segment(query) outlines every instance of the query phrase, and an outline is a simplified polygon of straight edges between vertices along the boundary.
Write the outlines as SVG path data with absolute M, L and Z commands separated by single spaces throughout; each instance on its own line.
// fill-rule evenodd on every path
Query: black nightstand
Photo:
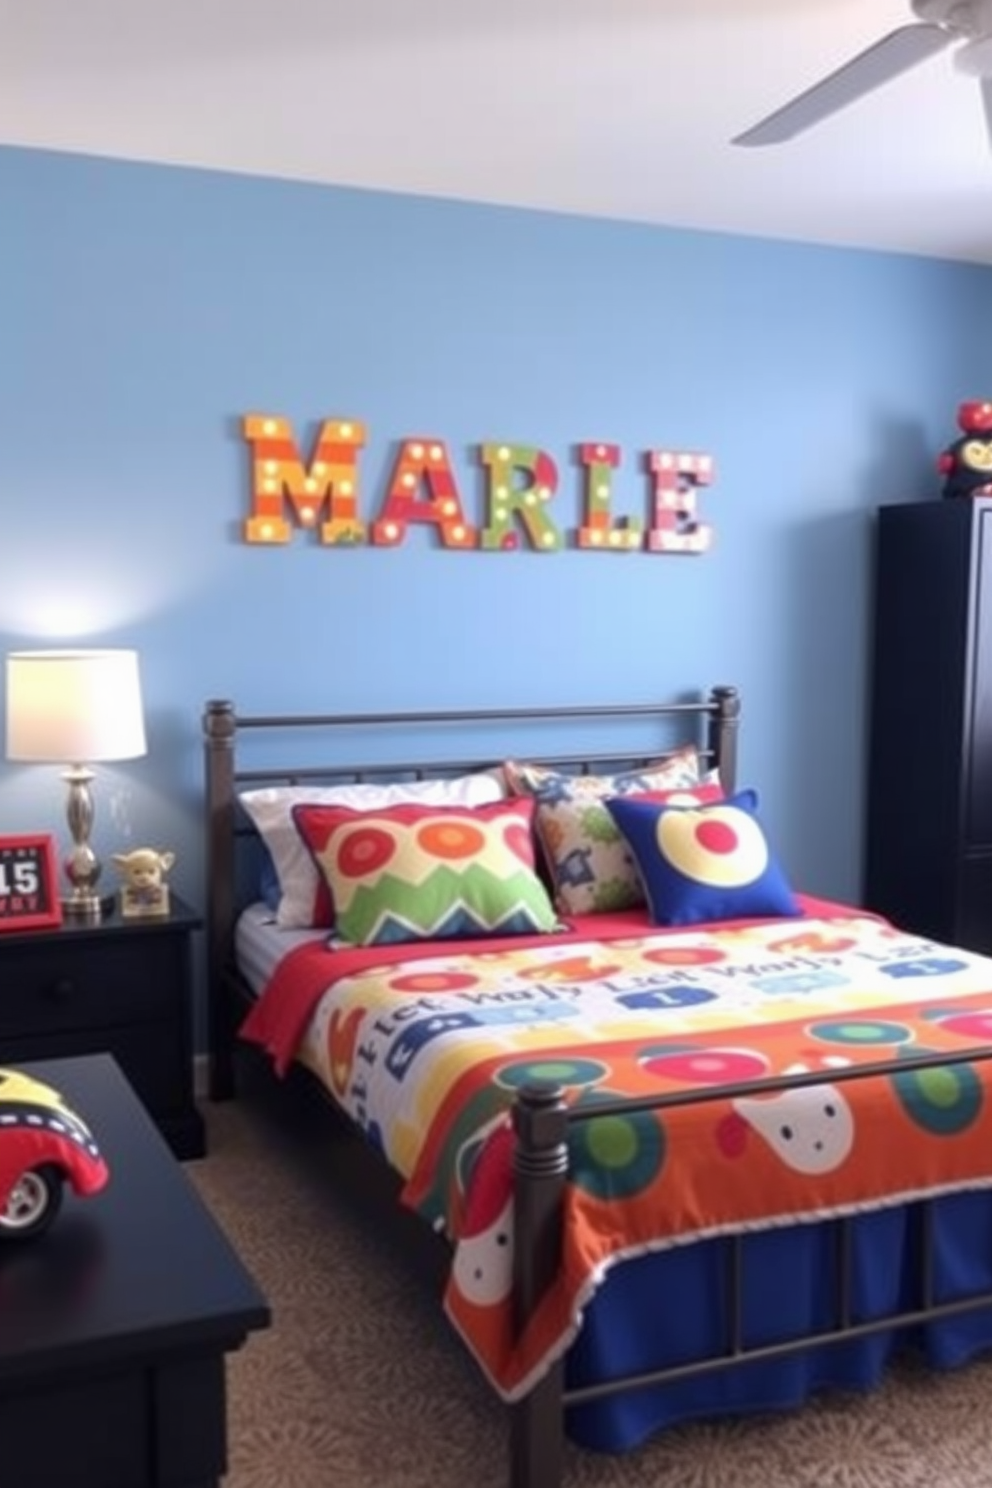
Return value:
M 192 934 L 202 926 L 201 918 L 172 893 L 170 916 L 123 919 L 116 910 L 94 925 L 67 920 L 58 928 L 0 932 L 0 1064 L 108 1052 L 112 1054 L 177 1156 L 184 1159 L 202 1156 L 205 1150 L 204 1123 L 194 1101 L 192 1049 Z

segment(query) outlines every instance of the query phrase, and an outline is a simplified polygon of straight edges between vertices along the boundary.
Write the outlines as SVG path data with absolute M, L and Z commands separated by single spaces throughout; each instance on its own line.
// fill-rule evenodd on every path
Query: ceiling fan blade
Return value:
M 814 125 L 935 54 L 957 39 L 954 33 L 938 25 L 921 22 L 897 28 L 822 80 L 731 141 L 736 145 L 757 146 L 783 142 Z

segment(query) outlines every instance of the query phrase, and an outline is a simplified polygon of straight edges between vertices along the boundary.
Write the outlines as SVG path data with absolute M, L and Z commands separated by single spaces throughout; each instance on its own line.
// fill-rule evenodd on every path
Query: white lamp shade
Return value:
M 79 764 L 137 758 L 147 752 L 137 653 L 132 650 L 69 650 L 9 653 L 6 668 L 6 755 L 11 760 Z

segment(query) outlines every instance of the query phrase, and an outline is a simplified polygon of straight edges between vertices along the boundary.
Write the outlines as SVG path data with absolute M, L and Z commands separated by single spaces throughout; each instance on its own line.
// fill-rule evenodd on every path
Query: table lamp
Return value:
M 65 764 L 63 778 L 68 784 L 67 817 L 73 848 L 63 867 L 72 889 L 62 901 L 64 914 L 79 919 L 99 919 L 102 906 L 96 887 L 102 866 L 89 841 L 94 817 L 91 764 L 136 758 L 146 754 L 146 745 L 137 653 L 132 650 L 104 649 L 15 652 L 8 655 L 6 669 L 6 756 L 11 760 Z

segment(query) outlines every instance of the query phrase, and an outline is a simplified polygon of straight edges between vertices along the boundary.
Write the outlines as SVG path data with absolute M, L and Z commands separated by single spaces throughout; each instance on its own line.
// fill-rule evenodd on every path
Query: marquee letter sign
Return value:
M 710 527 L 696 523 L 696 488 L 700 485 L 709 484 L 712 478 L 712 461 L 707 455 L 679 454 L 666 451 L 654 451 L 649 456 L 649 467 L 654 474 L 654 519 L 648 539 L 649 550 L 659 552 L 699 553 L 709 547 L 712 535 Z
M 638 517 L 613 515 L 613 480 L 622 458 L 618 444 L 586 442 L 577 447 L 584 479 L 582 524 L 566 535 L 550 515 L 560 484 L 555 458 L 539 447 L 487 441 L 477 448 L 486 476 L 485 524 L 476 527 L 466 516 L 445 441 L 435 436 L 408 437 L 399 445 L 379 514 L 368 524 L 360 516 L 358 457 L 366 442 L 366 426 L 358 419 L 328 419 L 322 424 L 308 459 L 300 451 L 290 422 L 281 416 L 250 414 L 243 418 L 243 431 L 252 453 L 251 511 L 243 526 L 245 542 L 260 545 L 286 545 L 297 527 L 314 532 L 323 545 L 397 547 L 405 541 L 410 524 L 434 528 L 445 548 L 467 550 L 559 552 L 571 536 L 576 547 L 585 551 L 701 554 L 711 547 L 713 528 L 698 519 L 697 491 L 714 480 L 714 463 L 709 454 L 658 449 L 646 452 L 645 463 L 650 478 L 649 527 Z
M 477 543 L 476 530 L 465 520 L 455 478 L 444 444 L 439 439 L 408 440 L 403 444 L 394 469 L 387 497 L 380 516 L 372 525 L 372 542 L 381 545 L 396 545 L 403 541 L 409 522 L 431 523 L 436 526 L 446 547 L 475 547 Z M 421 493 L 426 489 L 426 499 Z
M 519 548 L 519 534 L 522 529 L 535 549 L 544 553 L 562 548 L 562 536 L 547 514 L 546 507 L 556 495 L 558 480 L 557 466 L 544 451 L 524 446 L 483 444 L 480 457 L 488 472 L 488 523 L 482 532 L 482 546 L 487 549 L 512 550 Z
M 643 524 L 635 519 L 624 519 L 621 526 L 614 525 L 611 512 L 612 494 L 612 472 L 620 463 L 621 453 L 618 445 L 584 444 L 580 448 L 580 457 L 587 474 L 585 510 L 585 522 L 578 532 L 578 545 L 583 548 L 628 551 L 639 549 L 643 543 Z
M 253 513 L 246 523 L 245 534 L 248 543 L 288 543 L 293 531 L 285 516 L 285 502 L 288 498 L 302 527 L 314 528 L 325 503 L 329 510 L 328 519 L 320 527 L 321 542 L 331 545 L 364 543 L 366 529 L 357 516 L 358 488 L 357 453 L 365 443 L 365 426 L 356 421 L 325 421 L 319 433 L 310 462 L 305 466 L 288 421 L 282 418 L 249 416 L 244 419 L 245 436 L 253 448 Z

